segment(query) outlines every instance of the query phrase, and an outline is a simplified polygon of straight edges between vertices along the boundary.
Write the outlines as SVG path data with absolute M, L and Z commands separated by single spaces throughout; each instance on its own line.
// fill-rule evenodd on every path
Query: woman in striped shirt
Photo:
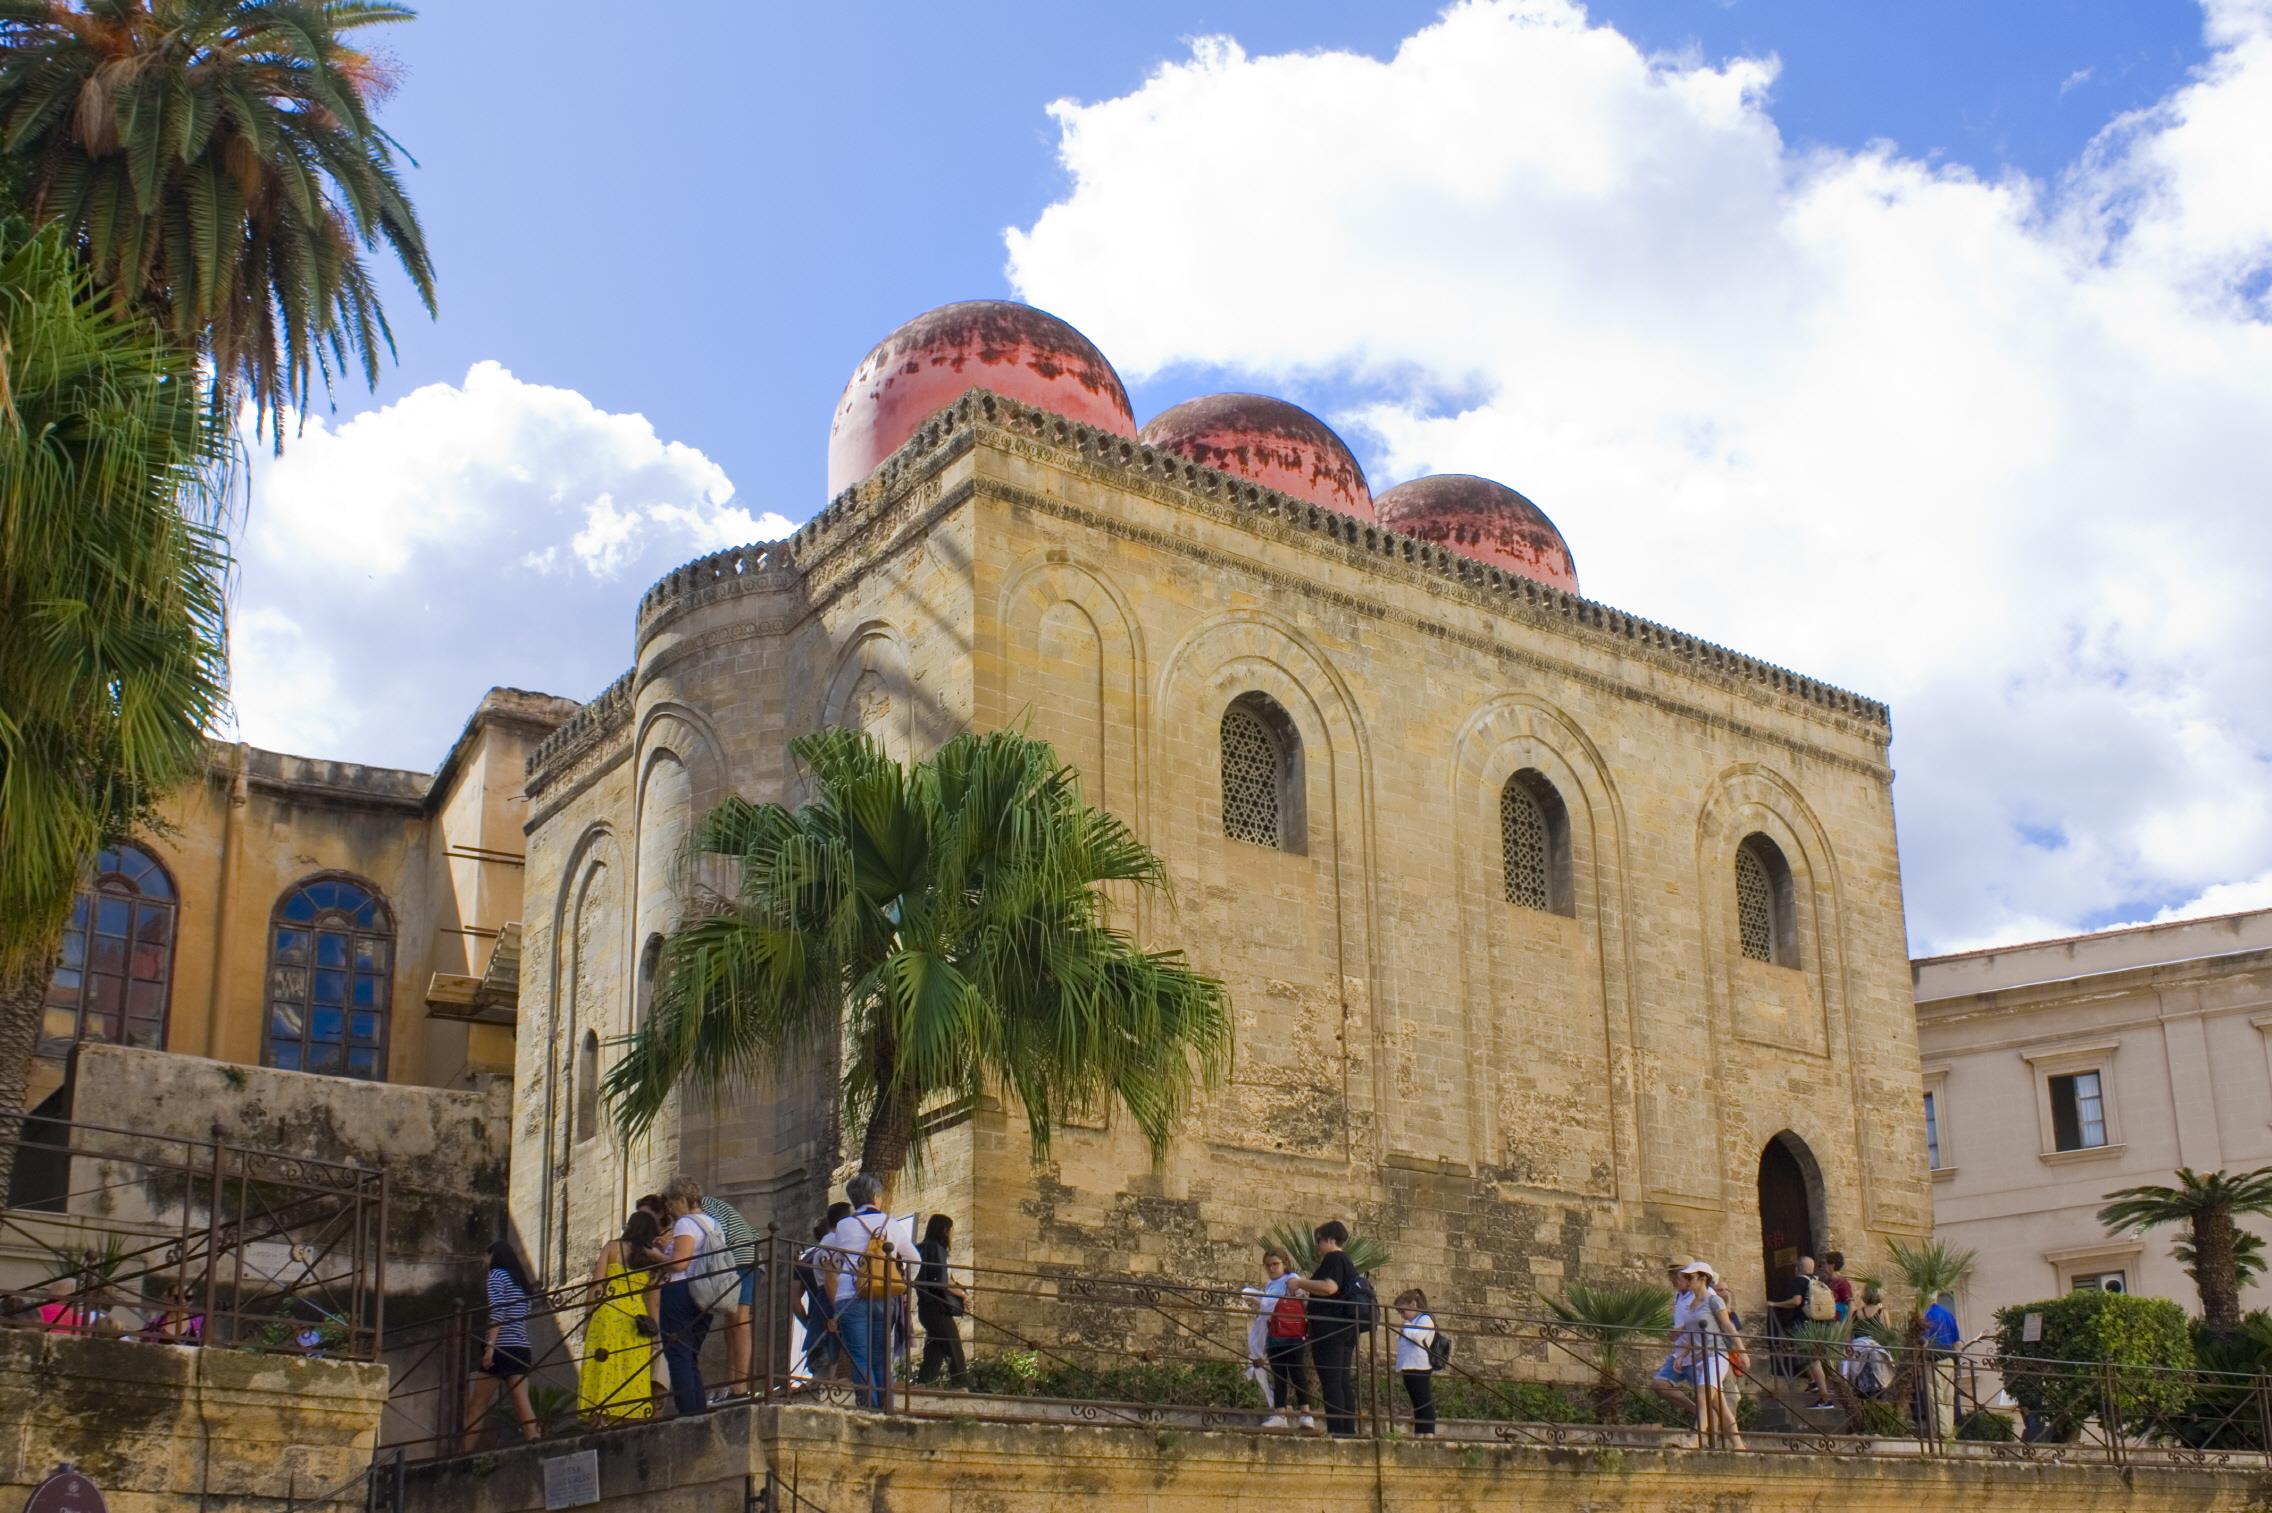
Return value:
M 477 1372 L 471 1384 L 461 1451 L 469 1454 L 476 1448 L 491 1405 L 501 1386 L 508 1388 L 524 1441 L 536 1441 L 541 1435 L 530 1399 L 527 1378 L 531 1365 L 531 1348 L 527 1325 L 533 1288 L 525 1266 L 511 1242 L 502 1239 L 490 1246 L 487 1278 L 488 1320 Z

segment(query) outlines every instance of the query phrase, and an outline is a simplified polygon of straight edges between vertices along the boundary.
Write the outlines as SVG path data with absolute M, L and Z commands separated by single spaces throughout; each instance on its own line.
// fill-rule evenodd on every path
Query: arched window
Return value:
M 1791 871 L 1780 847 L 1767 836 L 1754 832 L 1738 846 L 1734 864 L 1741 951 L 1746 958 L 1791 967 L 1799 966 L 1794 889 Z
M 1574 913 L 1574 891 L 1571 881 L 1567 809 L 1553 785 L 1536 769 L 1524 769 L 1511 776 L 1501 791 L 1501 812 L 1504 896 L 1507 902 L 1526 908 L 1568 915 Z
M 589 1140 L 597 1134 L 600 1102 L 599 1073 L 599 1039 L 595 1030 L 586 1030 L 580 1045 L 576 1067 L 576 1099 L 575 1138 L 579 1141 Z
M 1247 693 L 1228 705 L 1220 723 L 1222 823 L 1227 838 L 1297 853 L 1303 849 L 1299 734 L 1280 706 L 1261 693 Z
M 334 876 L 311 879 L 285 893 L 272 920 L 265 1064 L 284 1069 L 385 1080 L 394 924 L 383 900 L 367 886 L 351 878 Z
M 99 853 L 90 880 L 77 895 L 45 1001 L 40 1051 L 59 1056 L 79 1039 L 164 1050 L 172 949 L 178 902 L 173 883 L 159 861 L 137 846 L 121 845 Z

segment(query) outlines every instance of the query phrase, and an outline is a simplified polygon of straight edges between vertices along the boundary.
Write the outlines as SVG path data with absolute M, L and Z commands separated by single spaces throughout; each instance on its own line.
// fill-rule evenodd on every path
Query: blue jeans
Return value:
M 710 1327 L 710 1314 L 697 1306 L 687 1282 L 668 1282 L 662 1289 L 659 1305 L 662 1346 L 675 1407 L 680 1417 L 703 1414 L 707 1405 L 698 1362 L 699 1354 Z
M 855 1299 L 838 1301 L 837 1321 L 860 1404 L 872 1409 L 882 1409 L 887 1403 L 892 1342 L 887 1304 L 879 1300 Z

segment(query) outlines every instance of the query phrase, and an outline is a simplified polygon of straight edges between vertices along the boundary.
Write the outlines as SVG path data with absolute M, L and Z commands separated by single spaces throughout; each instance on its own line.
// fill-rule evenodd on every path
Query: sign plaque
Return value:
M 66 1466 L 50 1476 L 34 1490 L 24 1508 L 24 1513 L 108 1513 L 106 1501 L 98 1487 L 81 1472 Z
M 2035 1311 L 2023 1315 L 2022 1326 L 2022 1341 L 2026 1343 L 2038 1343 L 2042 1340 L 2043 1326 L 2043 1316 Z
M 544 1488 L 544 1506 L 547 1511 L 597 1504 L 600 1500 L 596 1449 L 587 1449 L 570 1455 L 547 1458 L 542 1461 Z

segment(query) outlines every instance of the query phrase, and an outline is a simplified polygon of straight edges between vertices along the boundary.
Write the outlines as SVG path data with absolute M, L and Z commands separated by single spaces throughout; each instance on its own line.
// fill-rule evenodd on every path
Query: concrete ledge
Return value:
M 806 1406 L 731 1409 L 704 1417 L 406 1469 L 406 1513 L 530 1513 L 543 1507 L 542 1460 L 591 1447 L 598 1451 L 603 1508 L 653 1508 L 659 1491 L 672 1509 L 735 1511 L 770 1466 L 795 1493 L 783 1506 L 895 1513 L 1024 1513 L 1092 1506 L 1179 1513 L 1241 1505 L 1346 1513 L 1387 1509 L 1449 1513 L 1486 1508 L 1577 1508 L 1600 1513 L 1958 1513 L 1989 1506 L 2001 1513 L 2060 1513 L 2117 1504 L 2136 1513 L 2240 1513 L 2272 1503 L 2272 1473 L 2264 1470 L 2119 1468 L 1974 1459 L 1839 1457 L 1807 1452 L 1739 1454 L 1663 1449 L 1566 1449 L 1453 1441 L 1333 1441 L 1297 1436 L 899 1417 Z

